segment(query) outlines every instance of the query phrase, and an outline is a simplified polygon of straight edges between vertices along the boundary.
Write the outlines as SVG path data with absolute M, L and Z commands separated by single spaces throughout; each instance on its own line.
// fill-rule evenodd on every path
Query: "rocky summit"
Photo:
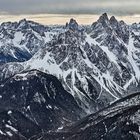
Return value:
M 118 21 L 114 16 L 110 17 L 105 13 L 98 18 L 98 20 L 90 25 L 79 25 L 75 19 L 71 19 L 66 25 L 61 25 L 45 26 L 35 22 L 24 19 L 18 22 L 5 22 L 0 25 L 0 138 L 6 140 L 17 140 L 21 139 L 25 140 L 29 139 L 34 140 L 63 140 L 61 139 L 71 140 L 136 140 L 140 138 L 139 119 L 139 111 L 140 73 L 140 24 L 136 23 L 129 25 L 122 21 Z

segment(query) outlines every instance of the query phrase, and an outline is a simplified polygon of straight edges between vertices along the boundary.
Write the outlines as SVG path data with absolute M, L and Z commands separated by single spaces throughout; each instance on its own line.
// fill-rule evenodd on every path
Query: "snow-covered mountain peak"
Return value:
M 31 25 L 30 21 L 26 20 L 27 19 L 23 19 L 19 21 L 17 25 L 17 30 L 25 30 L 30 29 L 31 26 L 29 25 Z

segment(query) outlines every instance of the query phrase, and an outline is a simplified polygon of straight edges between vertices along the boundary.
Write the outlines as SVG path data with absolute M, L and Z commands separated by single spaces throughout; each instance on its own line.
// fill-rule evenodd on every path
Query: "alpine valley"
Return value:
M 123 21 L 119 21 L 113 16 L 109 18 L 105 12 L 98 20 L 90 25 L 79 25 L 73 18 L 65 25 L 57 25 L 47 26 L 31 21 L 24 19 L 18 22 L 5 22 L 0 25 L 0 140 L 140 140 L 140 23 L 136 23 L 129 25 Z

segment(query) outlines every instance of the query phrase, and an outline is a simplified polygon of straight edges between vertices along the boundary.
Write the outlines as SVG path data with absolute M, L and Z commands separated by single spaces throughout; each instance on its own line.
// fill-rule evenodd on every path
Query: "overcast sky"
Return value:
M 40 13 L 59 14 L 100 14 L 104 12 L 106 12 L 110 14 L 119 15 L 125 15 L 140 14 L 140 0 L 0 0 L 0 11 L 1 13 L 14 14 L 36 14 Z
M 90 24 L 97 20 L 101 14 L 106 12 L 110 16 L 114 15 L 118 20 L 123 20 L 128 23 L 140 22 L 140 0 L 0 0 L 0 23 L 10 21 L 18 21 L 24 18 L 48 25 L 51 24 L 64 24 L 69 21 L 70 18 L 75 18 L 78 22 L 80 24 Z

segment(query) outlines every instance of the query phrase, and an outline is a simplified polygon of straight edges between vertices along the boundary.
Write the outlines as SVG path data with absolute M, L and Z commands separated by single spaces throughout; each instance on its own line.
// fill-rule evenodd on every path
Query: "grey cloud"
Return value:
M 99 14 L 104 12 L 108 12 L 108 13 L 121 15 L 132 14 L 140 14 L 140 0 L 0 0 L 0 12 L 4 12 L 12 14 L 27 14 L 46 13 L 50 13 L 55 14 L 53 13 L 70 14 Z

